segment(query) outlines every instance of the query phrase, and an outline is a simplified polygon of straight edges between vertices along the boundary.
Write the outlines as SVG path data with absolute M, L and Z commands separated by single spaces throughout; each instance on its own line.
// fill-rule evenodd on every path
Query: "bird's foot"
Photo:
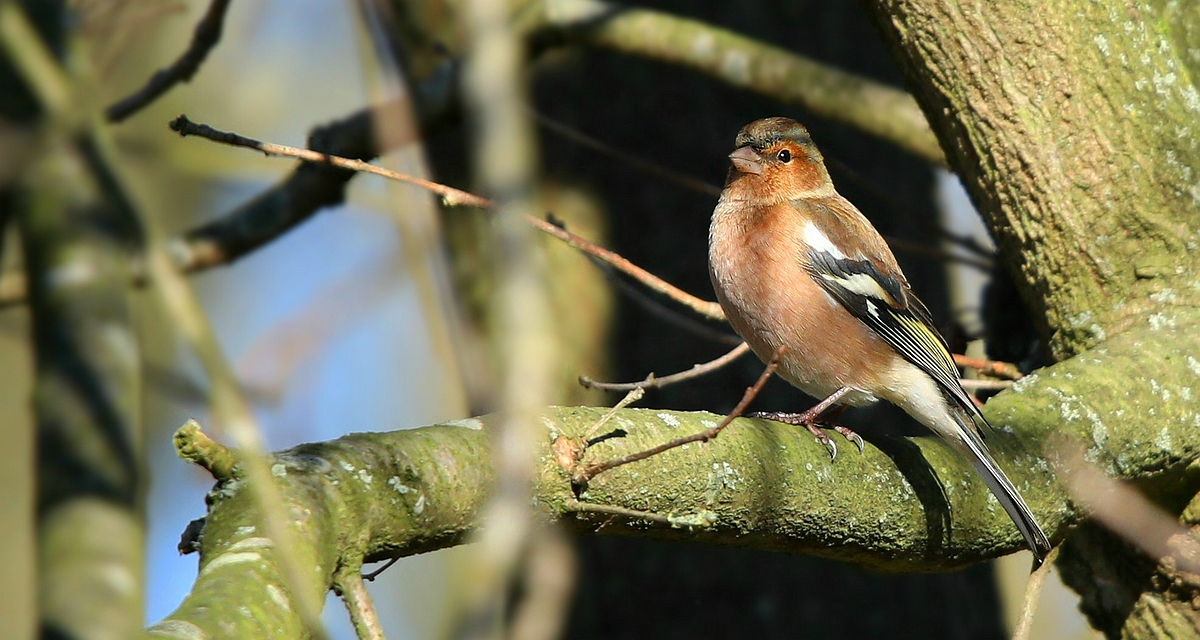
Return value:
M 865 442 L 861 436 L 849 428 L 842 425 L 834 424 L 832 428 L 858 447 L 860 454 L 865 451 Z
M 829 450 L 832 460 L 836 458 L 837 452 L 836 444 L 818 425 L 819 412 L 810 411 L 797 413 L 777 412 L 758 412 L 750 414 L 748 417 L 766 419 L 792 425 L 805 427 L 822 444 Z M 856 445 L 861 454 L 864 450 L 865 444 L 861 436 L 845 426 L 834 424 L 831 428 Z

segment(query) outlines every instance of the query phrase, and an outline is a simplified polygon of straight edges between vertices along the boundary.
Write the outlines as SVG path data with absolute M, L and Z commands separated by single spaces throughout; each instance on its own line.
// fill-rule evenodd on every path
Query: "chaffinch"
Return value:
M 824 400 L 805 413 L 760 415 L 807 428 L 836 455 L 836 447 L 816 425 L 820 415 L 849 406 L 861 406 L 883 399 L 895 404 L 939 435 L 970 461 L 1026 539 L 1039 564 L 1051 546 L 1025 502 L 985 447 L 981 428 L 990 426 L 961 385 L 951 354 L 922 302 L 916 298 L 886 243 L 859 210 L 836 192 L 821 156 L 804 127 L 789 118 L 768 118 L 748 124 L 737 136 L 727 181 L 711 219 L 709 256 L 710 274 L 716 295 L 732 326 L 765 363 L 786 346 L 777 371 L 780 376 L 806 393 Z M 862 448 L 861 438 L 840 425 L 834 428 Z

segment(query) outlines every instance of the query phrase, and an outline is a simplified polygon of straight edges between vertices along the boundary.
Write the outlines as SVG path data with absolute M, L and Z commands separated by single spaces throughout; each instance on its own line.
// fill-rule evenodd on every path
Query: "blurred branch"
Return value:
M 574 495 L 568 471 L 551 449 L 555 440 L 580 438 L 608 410 L 604 408 L 550 408 L 543 414 L 534 497 L 541 512 L 575 530 L 704 542 L 818 555 L 878 569 L 905 571 L 947 570 L 1022 549 L 1022 540 L 1002 510 L 988 507 L 990 494 L 968 465 L 938 438 L 874 437 L 862 455 L 842 457 L 832 464 L 824 448 L 801 430 L 765 420 L 735 419 L 717 440 L 689 445 L 593 478 L 583 496 Z M 1184 355 L 1200 351 L 1200 337 L 1183 322 L 1177 331 L 1142 329 L 1112 338 L 1098 349 L 1032 374 L 988 403 L 986 415 L 996 427 L 988 444 L 1052 536 L 1059 541 L 1085 514 L 1075 509 L 1045 458 L 1025 444 L 1042 443 L 1053 433 L 1088 444 L 1090 457 L 1108 474 L 1131 479 L 1156 502 L 1180 504 L 1198 488 L 1188 463 L 1200 457 L 1200 432 L 1193 427 L 1194 406 L 1178 392 L 1165 401 L 1161 391 L 1195 384 Z M 494 470 L 478 461 L 491 459 L 489 430 L 498 418 L 487 417 L 389 433 L 354 434 L 330 442 L 309 444 L 276 455 L 273 462 L 287 471 L 276 476 L 287 502 L 312 515 L 301 544 L 322 577 L 344 556 L 375 560 L 424 552 L 458 543 L 478 524 L 480 509 L 495 484 Z M 190 623 L 204 630 L 222 623 L 248 625 L 238 607 L 240 594 L 261 592 L 260 578 L 223 559 L 241 542 L 249 504 L 239 488 L 223 482 L 215 490 L 201 547 L 201 573 L 192 594 L 162 625 Z M 626 434 L 588 448 L 584 456 L 607 460 L 713 427 L 722 418 L 706 413 L 622 409 L 611 418 Z M 702 514 L 707 526 L 678 529 L 613 518 L 618 509 L 659 515 Z M 579 513 L 581 504 L 615 507 L 598 514 Z M 1157 407 L 1154 415 L 1127 410 L 1142 403 Z M 1148 429 L 1168 433 L 1154 442 L 1144 436 Z
M 499 328 L 493 339 L 498 354 L 500 417 L 488 432 L 497 482 L 480 516 L 487 525 L 476 532 L 463 573 L 455 579 L 450 637 L 482 640 L 507 638 L 510 612 L 528 603 L 514 595 L 513 586 L 542 549 L 530 545 L 538 526 L 531 501 L 540 424 L 539 413 L 552 392 L 554 366 L 561 348 L 561 329 L 552 322 L 546 269 L 537 252 L 534 233 L 527 224 L 535 202 L 534 187 L 537 171 L 537 141 L 529 109 L 524 47 L 509 21 L 507 0 L 467 0 L 463 17 L 469 41 L 463 74 L 464 103 L 470 115 L 475 179 L 497 198 L 494 204 L 484 202 L 494 213 L 488 241 L 495 249 L 490 267 L 497 276 L 490 302 Z M 445 192 L 433 188 L 449 204 L 454 204 Z
M 372 600 L 366 588 L 360 566 L 342 565 L 338 571 L 332 589 L 341 596 L 346 606 L 349 617 L 359 640 L 386 640 Z
M 954 353 L 954 361 L 957 366 L 977 370 L 980 374 L 1011 381 L 1019 380 L 1024 376 L 1014 364 L 971 357 Z
M 36 440 L 36 478 L 23 479 L 36 488 L 36 613 L 40 637 L 85 638 L 132 638 L 143 625 L 145 536 L 141 354 L 124 272 L 140 238 L 126 209 L 105 189 L 104 178 L 93 163 L 93 133 L 81 128 L 73 99 L 75 77 L 69 76 L 58 57 L 75 45 L 64 26 L 69 19 L 64 3 L 0 2 L 0 122 L 5 123 L 7 137 L 28 136 L 39 141 L 20 160 L 15 180 L 3 186 L 1 209 L 17 223 L 25 266 L 30 275 L 30 350 L 34 358 L 32 405 Z
M 230 0 L 212 0 L 206 13 L 195 28 L 192 40 L 187 50 L 170 66 L 155 73 L 141 89 L 127 97 L 105 108 L 105 116 L 110 123 L 119 123 L 151 103 L 178 83 L 190 81 L 210 52 L 220 40 L 224 19 Z
M 547 38 L 560 38 L 604 47 L 694 69 L 741 88 L 745 88 L 782 101 L 798 104 L 818 115 L 853 126 L 883 138 L 936 165 L 947 166 L 939 144 L 915 100 L 904 91 L 820 63 L 791 52 L 715 26 L 653 10 L 620 5 L 599 0 L 542 0 L 519 14 L 528 29 Z
M 36 364 L 33 404 L 37 429 L 39 602 L 43 636 L 80 637 L 131 637 L 143 624 L 144 493 L 143 434 L 140 413 L 141 370 L 124 269 L 129 258 L 127 239 L 114 233 L 113 210 L 103 198 L 81 194 L 88 177 L 66 169 L 80 160 L 62 147 L 51 158 L 42 158 L 24 189 L 16 217 L 20 227 L 26 266 L 34 284 L 30 293 L 32 343 Z
M 989 391 L 996 391 L 1008 388 L 1013 385 L 1013 381 L 1009 380 L 968 379 L 963 379 L 961 382 L 963 386 L 968 392 Z
M 1059 547 L 1055 547 L 1047 554 L 1046 561 L 1032 572 L 1027 582 L 1018 621 L 1012 635 L 1012 640 L 1029 640 L 1033 621 L 1042 592 L 1045 580 L 1058 555 Z
M 66 76 L 57 61 L 54 53 L 44 40 L 37 26 L 31 21 L 24 8 L 28 3 L 5 1 L 0 3 L 0 52 L 8 57 L 1 62 L 15 66 L 18 75 L 32 92 L 44 113 L 52 115 L 66 114 L 70 110 L 71 92 L 70 79 Z M 61 34 L 56 25 L 43 24 L 44 31 L 58 34 L 61 39 Z M 5 91 L 14 90 L 10 86 Z M 42 12 L 43 17 L 49 12 Z

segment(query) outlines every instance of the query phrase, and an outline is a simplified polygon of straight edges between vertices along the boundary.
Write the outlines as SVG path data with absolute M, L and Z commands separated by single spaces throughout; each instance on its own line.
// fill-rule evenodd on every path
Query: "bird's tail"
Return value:
M 962 437 L 954 443 L 968 456 L 976 470 L 1008 514 L 1027 542 L 1035 557 L 1035 565 L 1040 566 L 1051 549 L 1048 538 L 1037 522 L 1034 516 L 1015 487 L 991 456 L 973 423 L 961 424 L 971 419 L 967 416 L 955 414 L 960 421 Z

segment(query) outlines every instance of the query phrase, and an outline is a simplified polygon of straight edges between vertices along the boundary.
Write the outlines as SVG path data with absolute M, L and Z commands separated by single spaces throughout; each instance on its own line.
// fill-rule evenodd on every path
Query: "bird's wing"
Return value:
M 901 275 L 885 275 L 869 261 L 837 256 L 813 247 L 808 247 L 805 267 L 816 282 L 845 308 L 874 331 L 907 360 L 925 372 L 979 424 L 987 424 L 978 409 L 963 389 L 948 346 L 935 328 L 928 310 L 912 291 Z

